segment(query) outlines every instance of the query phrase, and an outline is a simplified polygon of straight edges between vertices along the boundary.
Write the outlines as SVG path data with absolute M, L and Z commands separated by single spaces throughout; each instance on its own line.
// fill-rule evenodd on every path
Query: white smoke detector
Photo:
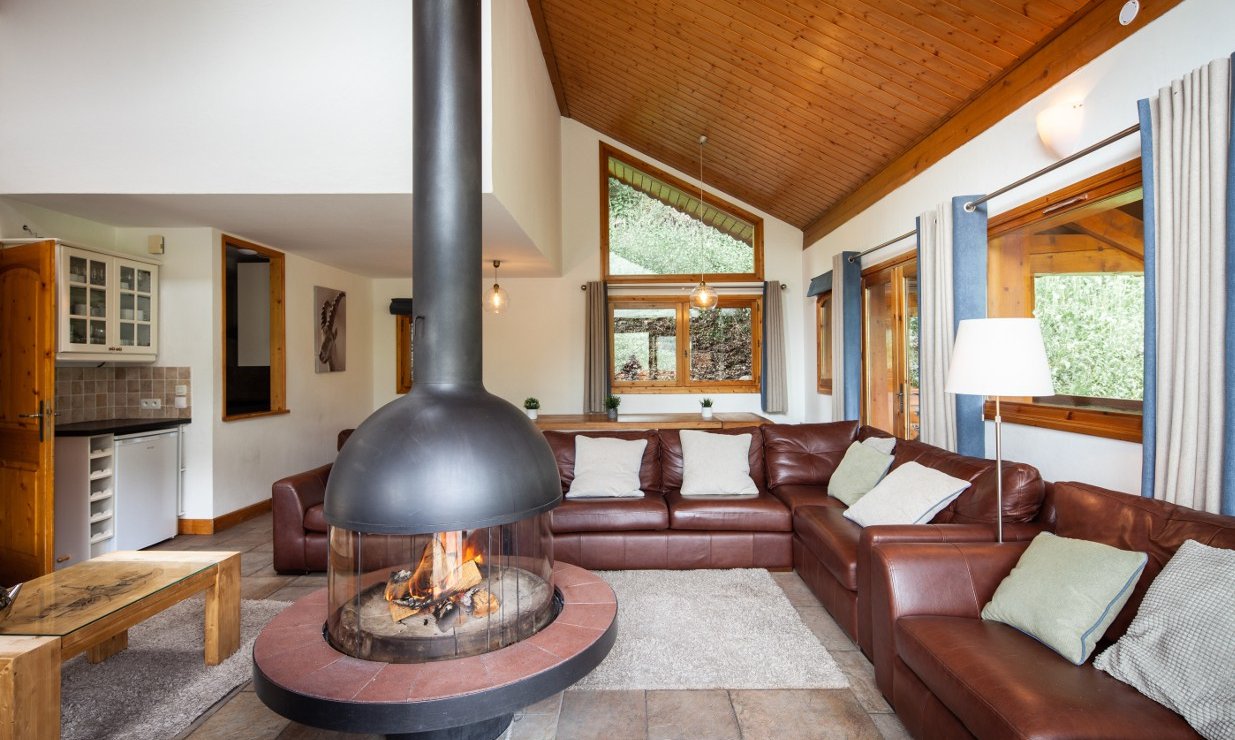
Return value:
M 1128 0 L 1122 7 L 1119 14 L 1119 20 L 1120 24 L 1126 26 L 1133 22 L 1140 10 L 1140 4 L 1139 0 Z

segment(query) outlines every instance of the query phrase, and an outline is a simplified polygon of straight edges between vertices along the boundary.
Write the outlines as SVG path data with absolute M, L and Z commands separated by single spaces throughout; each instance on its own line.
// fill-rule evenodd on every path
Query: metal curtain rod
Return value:
M 964 204 L 964 209 L 968 212 L 973 212 L 977 206 L 1074 161 L 1119 140 L 1140 130 L 1140 125 L 1138 123 L 1035 172 L 991 193 Z
M 695 283 L 667 283 L 655 284 L 645 283 L 643 284 L 611 284 L 609 288 L 624 288 L 645 290 L 651 288 L 669 288 L 694 287 Z M 763 283 L 749 283 L 718 284 L 718 287 L 742 289 L 758 287 Z M 782 282 L 779 287 L 783 291 L 788 289 L 788 285 Z M 580 291 L 587 291 L 587 284 L 580 284 Z
M 915 229 L 895 237 L 847 258 L 849 262 L 855 262 L 868 254 L 912 236 L 916 235 L 917 229 Z

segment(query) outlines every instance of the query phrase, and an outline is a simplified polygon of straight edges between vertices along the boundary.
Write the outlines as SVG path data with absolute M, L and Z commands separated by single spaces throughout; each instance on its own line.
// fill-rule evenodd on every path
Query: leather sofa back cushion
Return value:
M 961 455 L 917 441 L 898 439 L 894 452 L 893 470 L 910 461 L 935 469 L 954 477 L 969 481 L 972 485 L 933 519 L 931 523 L 993 523 L 996 519 L 995 461 Z M 1029 465 L 1004 461 L 1003 467 L 1003 509 L 1005 522 L 1027 522 L 1033 519 L 1041 505 L 1044 494 L 1044 484 L 1037 469 Z
M 549 443 L 556 460 L 564 492 L 568 490 L 574 477 L 575 451 L 575 436 L 581 436 L 596 438 L 610 438 L 628 440 L 647 440 L 639 473 L 641 490 L 645 492 L 662 490 L 660 455 L 660 442 L 655 431 L 647 430 L 627 431 L 562 432 L 554 431 L 545 431 L 544 436 Z
M 1105 641 L 1114 641 L 1123 635 L 1139 607 L 1146 590 L 1184 541 L 1191 539 L 1213 547 L 1235 550 L 1235 518 L 1202 512 L 1170 503 L 1075 482 L 1056 482 L 1053 496 L 1056 512 L 1055 533 L 1061 536 L 1092 540 L 1122 549 L 1148 553 L 1148 562 L 1130 599 L 1105 635 Z
M 664 490 L 677 490 L 681 488 L 683 479 L 683 457 L 679 429 L 663 429 L 656 432 L 660 440 L 660 456 Z M 765 489 L 767 485 L 764 461 L 764 438 L 760 427 L 744 427 L 740 428 L 705 430 L 711 433 L 722 434 L 751 434 L 751 445 L 748 455 L 749 475 L 759 488 Z
M 858 433 L 858 424 L 855 420 L 817 424 L 776 424 L 763 427 L 765 464 L 767 469 L 767 484 L 771 489 L 784 485 L 826 485 Z

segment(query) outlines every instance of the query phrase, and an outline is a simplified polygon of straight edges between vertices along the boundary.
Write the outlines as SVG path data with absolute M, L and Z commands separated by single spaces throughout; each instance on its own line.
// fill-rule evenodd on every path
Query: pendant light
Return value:
M 501 314 L 505 312 L 509 305 L 509 298 L 507 292 L 497 283 L 497 271 L 501 264 L 501 260 L 493 260 L 494 274 L 494 282 L 491 288 L 485 291 L 483 304 L 485 312 L 495 314 Z
M 702 273 L 700 283 L 691 291 L 689 299 L 690 305 L 694 308 L 707 310 L 717 307 L 719 297 L 715 289 L 706 283 Z M 703 151 L 704 144 L 708 141 L 706 135 L 700 135 L 699 140 L 699 151 L 700 171 L 699 182 L 700 192 L 699 196 L 700 220 L 705 226 L 704 218 L 707 211 L 704 206 Z M 701 247 L 704 240 L 702 228 L 699 236 Z

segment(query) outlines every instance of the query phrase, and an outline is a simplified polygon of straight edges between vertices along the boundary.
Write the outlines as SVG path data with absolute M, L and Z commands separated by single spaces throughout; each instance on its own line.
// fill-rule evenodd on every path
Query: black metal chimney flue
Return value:
M 323 509 L 330 526 L 377 534 L 416 534 L 477 528 L 513 522 L 552 508 L 562 500 L 556 462 L 544 437 L 517 407 L 484 391 L 482 383 L 481 288 L 481 9 L 479 0 L 416 0 L 414 7 L 413 258 L 414 320 L 416 363 L 413 389 L 404 397 L 385 405 L 362 423 L 341 451 L 329 477 Z
M 415 291 L 417 316 L 433 316 L 433 322 L 418 321 L 416 376 L 417 384 L 481 384 L 481 371 L 481 206 L 481 13 L 479 1 L 418 0 L 414 6 L 413 215 L 413 286 L 427 288 Z

